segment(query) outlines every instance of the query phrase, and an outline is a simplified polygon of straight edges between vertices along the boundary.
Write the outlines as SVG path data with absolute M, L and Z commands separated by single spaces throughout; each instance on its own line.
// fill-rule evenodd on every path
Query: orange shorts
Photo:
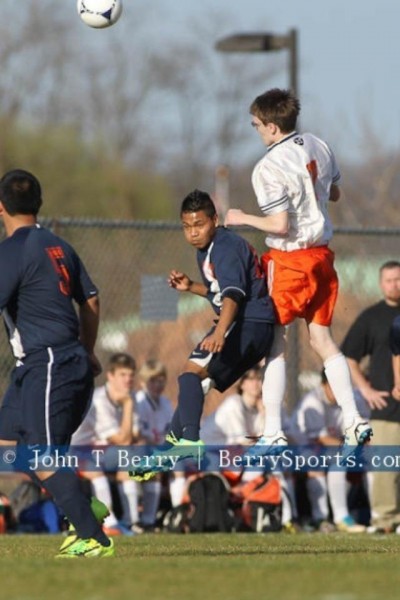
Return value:
M 261 256 L 261 264 L 266 275 L 270 294 L 274 302 L 278 321 L 282 325 L 290 324 L 295 318 L 304 318 L 308 323 L 313 322 L 327 327 L 331 324 L 335 305 L 338 293 L 338 278 L 334 266 L 334 254 L 327 246 L 322 246 L 288 252 L 272 249 Z

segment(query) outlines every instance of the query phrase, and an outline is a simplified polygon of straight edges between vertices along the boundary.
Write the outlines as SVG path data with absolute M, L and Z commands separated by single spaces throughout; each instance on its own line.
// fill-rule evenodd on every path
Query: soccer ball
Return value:
M 77 10 L 80 17 L 85 24 L 94 28 L 105 28 L 114 24 L 119 18 L 122 12 L 122 0 L 77 0 Z

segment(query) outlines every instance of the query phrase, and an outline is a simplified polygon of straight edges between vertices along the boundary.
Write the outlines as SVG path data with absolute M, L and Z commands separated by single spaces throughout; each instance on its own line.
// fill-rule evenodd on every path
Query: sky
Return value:
M 135 18 L 147 18 L 147 43 L 162 43 L 163 37 L 173 34 L 175 38 L 190 36 L 190 24 L 204 18 L 208 12 L 218 11 L 220 15 L 226 14 L 226 22 L 222 17 L 218 26 L 220 38 L 233 33 L 270 32 L 283 35 L 293 28 L 297 28 L 299 39 L 299 91 L 302 102 L 302 128 L 322 136 L 334 146 L 339 146 L 340 154 L 356 162 L 360 152 L 365 152 L 366 131 L 371 131 L 382 149 L 388 151 L 400 149 L 400 85 L 399 81 L 400 41 L 398 34 L 400 19 L 400 0 L 124 0 L 125 15 Z M 260 78 L 263 63 L 268 66 L 279 59 L 284 67 L 272 84 L 283 87 L 288 85 L 288 70 L 285 74 L 284 52 L 265 54 L 260 62 Z M 249 54 L 248 60 L 256 60 L 255 55 Z

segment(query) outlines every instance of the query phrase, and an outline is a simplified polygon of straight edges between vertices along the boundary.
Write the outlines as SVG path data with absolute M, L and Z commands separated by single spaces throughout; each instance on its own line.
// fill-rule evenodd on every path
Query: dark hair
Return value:
M 288 133 L 294 130 L 296 126 L 297 118 L 300 112 L 300 102 L 290 90 L 283 90 L 278 88 L 274 88 L 258 96 L 252 103 L 250 107 L 250 113 L 260 119 L 263 124 L 273 123 L 278 126 L 283 133 Z
M 136 372 L 136 363 L 134 358 L 130 355 L 126 353 L 116 353 L 111 355 L 108 361 L 108 365 L 107 370 L 113 372 L 119 368 L 131 369 Z
M 255 365 L 255 366 L 246 371 L 239 380 L 238 385 L 237 383 L 238 393 L 242 394 L 243 389 L 242 384 L 246 379 L 250 378 L 250 376 L 253 372 L 258 378 L 262 379 L 263 368 L 259 365 Z
M 216 214 L 216 209 L 214 204 L 209 194 L 200 190 L 196 189 L 186 196 L 182 203 L 181 208 L 180 214 L 197 212 L 203 210 L 208 217 L 213 218 Z
M 19 214 L 30 215 L 37 215 L 42 204 L 41 189 L 40 183 L 34 175 L 27 171 L 20 169 L 14 169 L 6 173 L 0 180 L 0 199 L 7 213 L 12 216 Z
M 400 268 L 400 262 L 395 260 L 390 260 L 381 265 L 380 269 L 379 270 L 380 275 L 382 274 L 383 270 L 396 268 Z

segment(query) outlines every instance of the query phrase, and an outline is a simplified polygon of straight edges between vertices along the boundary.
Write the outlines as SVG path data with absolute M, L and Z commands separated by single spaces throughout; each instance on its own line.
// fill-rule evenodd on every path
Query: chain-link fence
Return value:
M 139 366 L 148 358 L 157 358 L 166 364 L 169 375 L 167 393 L 174 404 L 176 400 L 176 378 L 194 344 L 205 334 L 211 324 L 213 312 L 204 299 L 177 293 L 167 287 L 166 280 L 171 267 L 186 272 L 193 278 L 198 277 L 194 251 L 185 241 L 179 224 L 155 222 L 128 222 L 62 219 L 42 222 L 72 244 L 81 256 L 100 291 L 102 318 L 97 348 L 99 357 L 104 364 L 112 351 L 126 351 L 133 354 Z M 343 229 L 337 229 L 332 247 L 336 254 L 336 266 L 340 279 L 340 293 L 333 326 L 334 338 L 340 342 L 349 326 L 360 310 L 379 299 L 378 272 L 380 265 L 387 260 L 398 258 L 400 229 Z M 309 347 L 304 326 L 301 322 L 295 335 L 291 335 L 292 344 L 289 365 L 290 390 L 296 389 L 297 373 L 307 370 L 321 370 L 321 363 Z M 13 362 L 4 332 L 0 337 L 0 393 L 4 392 Z M 264 250 L 263 234 L 248 230 L 238 230 L 261 254 Z M 213 391 L 207 401 L 206 412 L 214 408 L 220 400 L 220 395 Z

